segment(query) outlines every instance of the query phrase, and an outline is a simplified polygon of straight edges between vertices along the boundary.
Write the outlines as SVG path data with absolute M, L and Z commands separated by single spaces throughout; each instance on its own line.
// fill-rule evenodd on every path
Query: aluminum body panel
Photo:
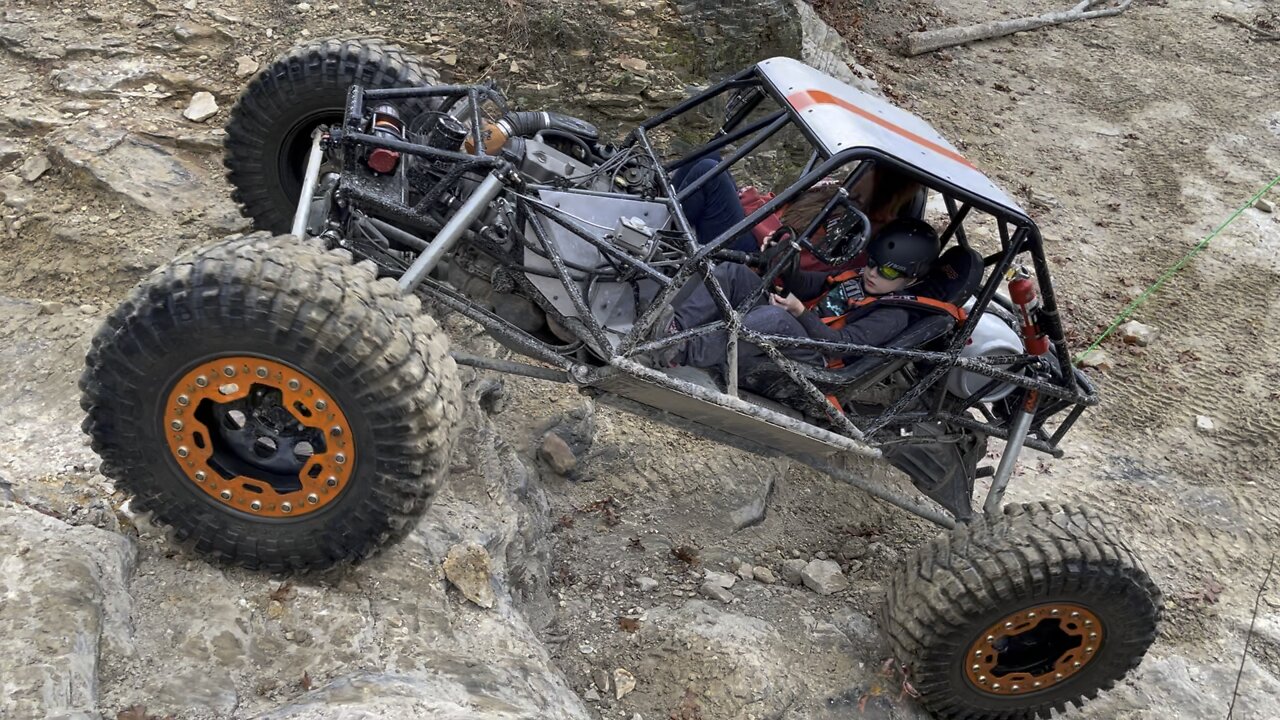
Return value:
M 624 217 L 639 217 L 651 229 L 665 229 L 670 222 L 670 214 L 665 204 L 624 197 L 608 197 L 563 191 L 539 190 L 542 202 L 577 218 L 579 224 L 585 226 L 602 239 L 616 229 Z M 630 330 L 636 317 L 635 299 L 631 283 L 597 282 L 588 287 L 586 282 L 579 282 L 579 288 L 597 321 L 602 325 L 615 348 L 620 338 Z M 590 268 L 609 267 L 602 253 L 594 246 L 553 221 L 542 219 L 551 243 L 555 244 L 567 264 Z M 560 312 L 569 317 L 578 317 L 578 312 L 559 279 L 526 272 L 526 277 Z M 529 267 L 553 272 L 552 263 L 526 247 L 523 261 Z M 532 230 L 526 230 L 526 237 L 536 237 Z
M 858 147 L 877 150 L 921 171 L 959 187 L 995 205 L 1024 216 L 1025 212 L 1005 193 L 966 159 L 928 123 L 911 113 L 895 106 L 883 99 L 852 87 L 793 58 L 775 57 L 757 64 L 757 71 L 789 105 L 795 118 L 830 156 Z

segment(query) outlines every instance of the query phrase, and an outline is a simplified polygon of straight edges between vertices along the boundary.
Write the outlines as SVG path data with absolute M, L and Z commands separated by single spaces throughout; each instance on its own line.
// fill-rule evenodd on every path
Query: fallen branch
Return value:
M 1258 41 L 1280 41 L 1280 34 L 1273 33 L 1235 17 L 1224 13 L 1214 13 L 1213 18 L 1237 24 L 1253 33 L 1253 40 Z
M 943 48 L 1006 36 L 1020 32 L 1078 21 L 1114 16 L 1126 10 L 1133 0 L 1122 0 L 1118 5 L 1100 9 L 1091 9 L 1105 0 L 1082 0 L 1070 10 L 1053 12 L 1037 16 L 990 22 L 955 28 L 949 28 L 912 33 L 906 38 L 905 52 L 909 57 Z

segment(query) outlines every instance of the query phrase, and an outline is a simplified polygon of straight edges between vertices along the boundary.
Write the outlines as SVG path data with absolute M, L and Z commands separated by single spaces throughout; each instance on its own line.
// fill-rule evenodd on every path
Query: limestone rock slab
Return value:
M 7 503 L 0 507 L 0 543 L 8 549 L 0 563 L 0 650 L 6 670 L 0 681 L 0 717 L 45 717 L 96 713 L 98 696 L 99 649 L 105 645 L 116 653 L 127 652 L 130 640 L 130 600 L 125 584 L 135 565 L 135 548 L 124 536 L 90 527 L 75 527 L 22 506 Z

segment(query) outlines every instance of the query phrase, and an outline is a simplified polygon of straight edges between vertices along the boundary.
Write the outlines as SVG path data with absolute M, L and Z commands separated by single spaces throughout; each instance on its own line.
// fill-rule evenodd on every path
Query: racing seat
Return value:
M 876 301 L 876 305 L 908 308 L 911 319 L 906 329 L 883 346 L 895 349 L 920 349 L 946 335 L 958 326 L 958 319 L 946 307 L 928 301 L 939 301 L 946 305 L 960 307 L 981 287 L 984 268 L 982 255 L 973 250 L 956 244 L 942 254 L 928 274 L 913 288 L 915 295 L 886 296 Z M 805 367 L 802 374 L 825 393 L 845 399 L 875 385 L 910 362 L 906 358 L 872 355 L 855 358 L 840 368 Z M 753 370 L 745 381 L 750 386 L 767 389 L 763 394 L 784 400 L 800 390 L 781 369 L 768 362 Z

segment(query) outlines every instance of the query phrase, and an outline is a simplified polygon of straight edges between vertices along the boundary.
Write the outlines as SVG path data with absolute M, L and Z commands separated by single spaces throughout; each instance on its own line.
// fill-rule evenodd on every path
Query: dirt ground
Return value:
M 536 448 L 544 431 L 558 422 L 593 439 L 573 477 L 546 480 L 555 530 L 554 610 L 537 623 L 556 663 L 600 718 L 847 717 L 869 696 L 882 717 L 914 717 L 918 711 L 885 683 L 841 680 L 884 659 L 884 647 L 850 644 L 868 635 L 887 575 L 932 529 L 911 517 L 871 504 L 857 491 L 779 460 L 761 460 L 601 406 L 551 385 L 509 380 L 510 406 L 497 420 L 518 447 Z M 894 51 L 904 32 L 1054 9 L 1054 2 L 827 2 L 814 3 L 839 28 L 890 98 L 927 119 L 1030 210 L 1046 240 L 1065 319 L 1077 348 L 1084 349 L 1126 304 L 1280 171 L 1280 99 L 1274 43 L 1252 42 L 1244 28 L 1214 18 L 1221 12 L 1275 28 L 1276 7 L 1259 2 L 1140 0 L 1121 16 L 906 59 Z M 1165 593 L 1167 614 L 1157 643 L 1135 681 L 1072 715 L 1093 718 L 1224 717 L 1259 585 L 1280 533 L 1280 215 L 1250 208 L 1133 315 L 1159 332 L 1149 347 L 1104 342 L 1115 367 L 1095 374 L 1104 402 L 1081 420 L 1059 462 L 1028 451 L 1018 468 L 1008 499 L 1077 501 L 1097 506 L 1119 521 Z M 101 115 L 179 153 L 221 191 L 217 129 L 239 86 L 232 57 L 246 53 L 264 62 L 295 40 L 349 29 L 358 10 L 362 34 L 391 33 L 393 6 L 224 3 L 216 9 L 161 0 L 52 4 L 14 0 L 4 10 L 6 22 L 27 18 L 36 35 L 1 39 L 0 135 L 19 152 L 6 172 L 48 149 L 55 165 L 34 183 L 9 181 L 0 236 L 0 339 L 27 354 L 6 417 L 4 472 L 27 466 L 12 455 L 43 442 L 50 493 L 87 475 L 74 426 L 40 432 L 18 420 L 40 417 L 46 404 L 73 402 L 84 332 L 145 271 L 185 248 L 236 228 L 218 206 L 156 214 L 142 212 L 57 155 L 64 128 Z M 835 555 L 853 537 L 867 541 L 846 594 L 827 599 L 798 589 L 740 579 L 730 611 L 745 618 L 738 640 L 710 637 L 687 612 L 704 568 L 730 571 L 741 561 L 776 569 L 784 558 Z M 564 68 L 537 40 L 536 24 L 501 28 L 514 50 L 499 65 L 495 39 L 481 59 L 454 57 L 459 77 L 489 71 L 536 96 Z M 1276 718 L 1275 676 L 1280 676 L 1280 578 L 1263 598 L 1243 691 L 1247 718 Z M 112 47 L 161 56 L 187 79 L 143 80 L 124 90 L 75 92 L 64 66 L 113 57 Z M 407 41 L 444 64 L 460 43 L 446 33 L 477 26 L 460 3 L 413 9 Z M 600 35 L 593 15 L 555 41 L 594 52 L 634 46 L 626 32 Z M 224 110 L 204 127 L 181 120 L 187 97 L 196 88 L 213 90 Z M 217 50 L 174 38 L 173 24 L 187 17 L 223 29 Z M 592 672 L 627 667 L 639 681 L 625 701 L 613 701 Z M 761 496 L 768 499 L 765 521 L 738 531 L 733 513 Z M 759 695 L 742 697 L 734 677 L 758 677 Z M 696 568 L 673 556 L 679 547 L 696 548 Z M 640 620 L 638 632 L 619 630 L 618 617 Z M 640 576 L 658 581 L 653 591 L 637 590 Z M 1199 415 L 1212 419 L 1213 431 L 1196 430 Z

